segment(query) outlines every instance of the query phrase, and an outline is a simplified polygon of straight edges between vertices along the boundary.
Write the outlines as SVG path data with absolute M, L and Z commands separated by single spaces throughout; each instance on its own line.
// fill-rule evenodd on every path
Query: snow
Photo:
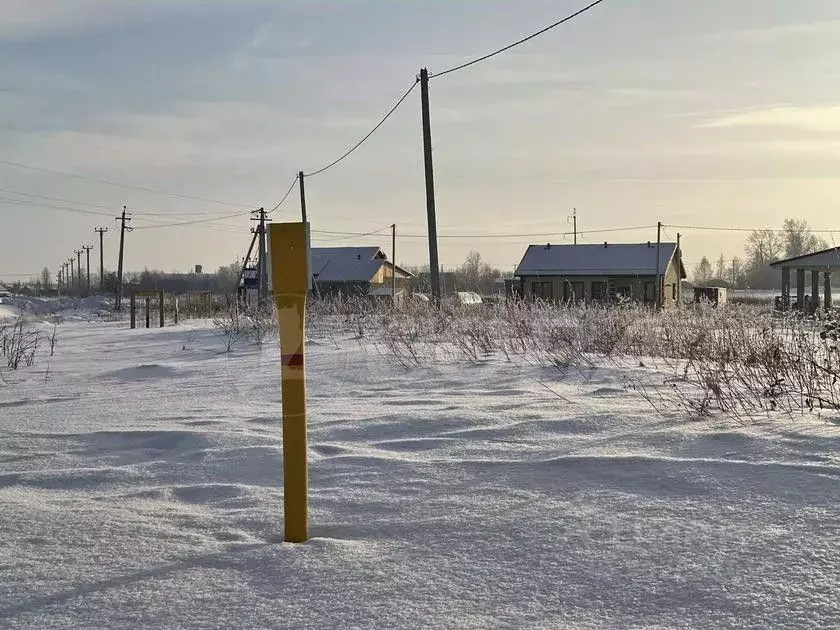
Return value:
M 40 355 L 35 367 L 2 374 L 0 401 L 0 628 L 828 628 L 840 625 L 840 508 L 838 502 L 840 427 L 830 419 L 802 416 L 745 427 L 725 418 L 700 422 L 650 414 L 650 405 L 623 388 L 629 368 L 605 367 L 568 377 L 553 369 L 499 360 L 407 370 L 392 364 L 367 340 L 342 339 L 307 344 L 310 424 L 311 541 L 300 546 L 282 543 L 282 477 L 277 346 L 237 345 L 231 354 L 204 321 L 148 330 L 78 318 L 59 325 L 55 356 Z

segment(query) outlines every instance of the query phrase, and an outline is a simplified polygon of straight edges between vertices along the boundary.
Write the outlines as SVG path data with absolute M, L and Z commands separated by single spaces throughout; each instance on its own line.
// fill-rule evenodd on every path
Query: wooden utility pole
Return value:
M 677 232 L 676 260 L 678 266 L 677 271 L 676 288 L 677 304 L 677 308 L 680 309 L 682 305 L 682 277 L 681 273 L 682 265 L 681 240 L 681 234 Z
M 299 171 L 298 177 L 299 183 L 299 194 L 300 198 L 301 210 L 302 221 L 304 224 L 307 223 L 306 194 L 305 196 L 305 176 L 303 171 Z
M 574 244 L 577 245 L 577 225 L 576 208 L 573 208 L 572 221 L 573 219 L 573 230 Z
M 123 273 L 124 251 L 124 238 L 126 230 L 130 232 L 133 229 L 126 224 L 131 221 L 131 217 L 127 217 L 127 210 L 125 205 L 121 215 L 115 219 L 120 222 L 120 241 L 118 259 L 117 282 L 117 287 L 115 303 L 115 311 L 121 311 L 121 307 L 123 288 Z
M 396 224 L 392 224 L 392 279 L 392 301 L 396 302 L 396 233 Z
M 422 119 L 423 135 L 427 214 L 430 261 L 430 274 L 432 298 L 434 303 L 439 306 L 441 298 L 440 273 L 438 252 L 435 199 L 434 172 L 432 149 L 429 98 L 429 78 L 427 69 L 423 67 L 420 71 Z
M 86 283 L 86 295 L 90 295 L 90 259 L 90 252 L 94 246 L 86 245 L 82 247 L 86 254 L 86 276 L 87 274 Z
M 259 222 L 257 228 L 252 228 L 258 241 L 258 268 L 259 274 L 258 297 L 258 306 L 263 304 L 268 295 L 268 276 L 267 261 L 266 238 L 266 213 L 264 208 L 260 208 L 252 213 L 256 215 L 251 219 Z
M 75 281 L 75 273 L 74 260 L 72 257 L 68 259 L 70 267 L 70 281 L 69 286 L 72 292 L 73 285 Z
M 662 223 L 657 221 L 657 226 L 656 265 L 656 279 L 655 290 L 656 306 L 657 310 L 661 310 L 662 306 L 662 290 L 660 270 L 661 233 Z
M 94 228 L 94 231 L 99 234 L 99 244 L 100 266 L 100 291 L 104 292 L 105 285 L 104 270 L 103 238 L 104 233 L 108 231 L 108 227 L 101 227 L 97 228 Z
M 83 293 L 83 284 L 82 275 L 81 256 L 84 250 L 73 250 L 77 257 L 77 287 L 80 295 L 84 294 Z

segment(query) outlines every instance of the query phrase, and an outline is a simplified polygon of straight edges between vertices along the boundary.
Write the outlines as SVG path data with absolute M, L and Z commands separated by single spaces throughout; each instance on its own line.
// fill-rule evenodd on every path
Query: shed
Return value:
M 831 248 L 774 262 L 769 266 L 781 270 L 781 298 L 776 301 L 782 310 L 787 311 L 793 306 L 798 310 L 808 310 L 814 313 L 820 306 L 820 277 L 822 273 L 822 307 L 826 310 L 832 309 L 832 289 L 831 285 L 832 271 L 840 269 L 840 247 Z M 796 273 L 796 302 L 791 305 L 791 270 Z M 810 273 L 810 293 L 806 295 L 806 272 Z
M 706 302 L 718 306 L 725 304 L 727 301 L 727 287 L 717 287 L 695 286 L 693 289 L 694 301 L 695 303 Z

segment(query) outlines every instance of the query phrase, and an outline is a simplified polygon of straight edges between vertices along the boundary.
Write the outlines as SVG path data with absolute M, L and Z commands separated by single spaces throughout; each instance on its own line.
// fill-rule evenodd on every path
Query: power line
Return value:
M 370 236 L 379 234 L 386 230 L 390 230 L 392 225 L 388 225 L 381 228 L 380 229 L 365 233 L 354 233 L 341 236 L 333 238 L 319 238 L 318 240 L 321 242 L 328 242 L 345 240 L 349 238 Z M 312 231 L 315 233 L 323 233 L 323 231 Z
M 250 211 L 246 212 L 239 212 L 234 214 L 221 216 L 219 217 L 172 223 L 156 224 L 144 226 L 138 226 L 134 227 L 135 230 L 152 229 L 171 227 L 184 226 L 218 221 L 230 218 L 239 217 L 250 213 Z
M 111 213 L 100 212 L 51 204 L 41 203 L 4 197 L 0 197 L 0 203 L 25 206 L 39 208 L 47 208 L 60 210 L 74 213 L 99 216 L 111 216 Z
M 51 174 L 123 188 L 154 194 L 227 206 L 238 207 L 236 206 L 246 207 L 247 204 L 239 204 L 208 198 L 193 196 L 150 188 L 141 186 L 131 185 L 109 180 L 90 177 L 31 165 L 7 160 L 0 159 L 0 164 Z
M 0 188 L 0 192 L 17 195 L 41 199 L 56 201 L 94 208 L 98 208 L 108 210 L 107 217 L 113 212 L 113 208 L 107 205 L 88 202 L 84 202 L 57 197 L 43 195 L 22 191 Z M 143 211 L 140 215 L 145 216 L 177 217 L 182 216 L 188 217 L 193 216 L 222 216 L 217 212 L 186 212 L 182 213 L 178 212 L 162 213 L 147 212 Z M 28 202 L 34 205 L 41 205 L 33 202 Z M 53 207 L 46 204 L 44 207 Z
M 551 233 L 507 234 L 503 233 L 491 234 L 440 234 L 438 238 L 463 239 L 493 239 L 516 238 L 534 238 L 553 237 L 558 236 L 562 237 L 571 235 L 571 232 L 556 232 Z M 583 231 L 578 231 L 578 235 L 585 234 L 591 234 L 621 232 L 655 229 L 656 225 L 649 225 L 645 226 L 635 226 L 615 228 L 596 229 Z M 324 230 L 312 230 L 312 234 L 319 234 L 362 237 L 377 233 L 373 232 L 362 233 L 360 232 L 348 232 Z M 424 239 L 428 238 L 428 234 L 400 234 L 400 238 L 413 238 Z
M 560 20 L 538 31 L 500 49 L 473 60 L 448 69 L 431 75 L 429 78 L 435 78 L 459 71 L 468 67 L 474 65 L 498 55 L 535 38 L 563 24 L 588 11 L 605 0 L 595 0 L 595 1 Z
M 299 179 L 299 175 L 296 175 L 293 180 L 289 188 L 285 194 L 282 198 L 267 214 L 270 214 L 276 211 L 287 199 L 294 189 Z
M 765 232 L 784 233 L 787 231 L 783 228 L 775 228 L 759 227 L 755 228 L 737 227 L 711 226 L 695 226 L 673 225 L 668 224 L 668 227 L 687 230 L 708 231 L 739 232 Z M 840 231 L 840 229 L 814 229 L 808 228 L 809 233 L 825 233 L 829 234 Z
M 388 119 L 399 107 L 405 100 L 417 85 L 420 79 L 415 79 L 415 81 L 411 86 L 400 98 L 387 114 L 375 125 L 371 131 L 352 147 L 338 158 L 332 162 L 315 171 L 308 173 L 304 173 L 305 177 L 310 177 L 318 175 L 328 170 L 342 161 L 350 155 L 365 143 Z

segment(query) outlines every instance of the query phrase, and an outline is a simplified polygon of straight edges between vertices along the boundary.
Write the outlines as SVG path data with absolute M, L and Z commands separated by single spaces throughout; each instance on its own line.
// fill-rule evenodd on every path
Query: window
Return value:
M 654 281 L 644 282 L 644 301 L 647 303 L 654 302 L 656 298 L 655 295 L 655 285 Z
M 584 299 L 584 282 L 576 282 L 564 281 L 564 301 L 571 302 L 582 300 Z
M 591 284 L 591 292 L 593 301 L 604 301 L 606 298 L 606 283 L 602 281 L 593 281 Z
M 672 290 L 672 299 L 676 301 L 677 299 L 677 286 L 676 284 L 672 284 L 671 286 Z
M 549 300 L 553 299 L 552 280 L 544 281 L 534 280 L 532 284 L 532 293 L 534 298 Z

